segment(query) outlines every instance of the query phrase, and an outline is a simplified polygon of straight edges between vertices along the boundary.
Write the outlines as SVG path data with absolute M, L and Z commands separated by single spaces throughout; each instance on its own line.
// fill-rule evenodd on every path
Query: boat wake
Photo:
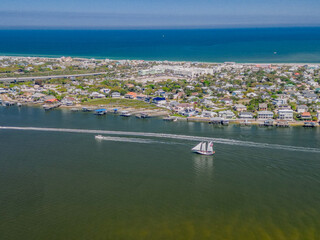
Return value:
M 129 136 L 144 137 L 163 138 L 170 139 L 174 139 L 190 141 L 212 141 L 216 144 L 223 144 L 240 146 L 247 147 L 266 148 L 271 149 L 292 151 L 296 151 L 314 153 L 320 153 L 320 149 L 316 148 L 303 147 L 295 146 L 274 144 L 245 141 L 229 139 L 194 136 L 182 135 L 171 134 L 159 133 L 137 132 L 117 131 L 100 130 L 80 129 L 53 128 L 24 127 L 0 126 L 0 129 L 7 130 L 15 130 L 38 131 L 55 132 L 78 133 L 94 134 L 115 135 Z M 137 141 L 145 141 L 148 139 L 141 139 Z M 148 141 L 142 143 L 149 143 L 149 138 Z
M 161 143 L 161 142 L 148 139 L 136 138 L 117 137 L 104 136 L 101 137 L 97 139 L 96 137 L 97 142 L 98 141 L 107 141 L 122 142 L 126 142 L 139 143 L 148 144 L 157 143 Z

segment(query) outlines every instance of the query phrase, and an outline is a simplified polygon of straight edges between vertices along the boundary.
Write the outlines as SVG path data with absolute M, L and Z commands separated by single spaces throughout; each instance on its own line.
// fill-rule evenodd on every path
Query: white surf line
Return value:
M 220 138 L 201 137 L 197 136 L 180 135 L 172 134 L 159 133 L 137 132 L 116 131 L 102 130 L 78 129 L 54 128 L 24 127 L 0 126 L 0 129 L 13 130 L 39 131 L 54 132 L 80 133 L 116 135 L 146 137 L 150 137 L 163 138 L 184 140 L 193 141 L 212 141 L 216 143 L 222 144 L 242 146 L 247 147 L 252 147 L 273 149 L 293 151 L 311 152 L 316 153 L 320 153 L 320 149 L 316 148 L 301 147 L 286 145 L 273 144 L 263 143 L 259 143 L 247 141 L 236 140 Z

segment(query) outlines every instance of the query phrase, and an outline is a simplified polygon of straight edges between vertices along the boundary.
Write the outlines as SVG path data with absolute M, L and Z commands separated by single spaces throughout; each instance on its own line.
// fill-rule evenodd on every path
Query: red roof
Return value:
M 306 116 L 304 117 L 310 116 L 312 115 L 308 112 L 305 112 L 300 115 L 302 116 Z
M 54 102 L 59 101 L 55 98 L 51 99 L 46 100 L 46 102 L 52 102 L 50 103 Z

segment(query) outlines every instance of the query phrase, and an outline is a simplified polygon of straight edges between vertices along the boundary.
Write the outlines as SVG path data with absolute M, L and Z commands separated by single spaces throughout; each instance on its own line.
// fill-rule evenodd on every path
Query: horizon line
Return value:
M 0 30 L 209 30 L 222 29 L 220 30 L 227 29 L 264 29 L 287 28 L 320 28 L 320 24 L 306 25 L 303 24 L 299 25 L 291 25 L 286 24 L 284 25 L 278 24 L 280 25 L 230 25 L 212 26 L 208 25 L 190 26 L 156 26 L 152 27 L 148 26 L 120 26 L 92 27 L 70 26 L 71 27 L 61 26 L 24 26 L 20 25 L 16 26 L 0 26 Z

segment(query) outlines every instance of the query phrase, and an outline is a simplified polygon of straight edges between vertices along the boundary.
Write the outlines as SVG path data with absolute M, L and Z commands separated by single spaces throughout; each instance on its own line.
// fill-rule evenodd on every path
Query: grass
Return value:
M 107 98 L 105 99 L 98 99 L 90 100 L 86 102 L 82 103 L 82 105 L 87 105 L 91 106 L 100 105 L 108 105 L 114 107 L 125 107 L 136 108 L 155 109 L 162 109 L 158 107 L 147 103 L 142 101 L 129 99 L 115 98 Z

